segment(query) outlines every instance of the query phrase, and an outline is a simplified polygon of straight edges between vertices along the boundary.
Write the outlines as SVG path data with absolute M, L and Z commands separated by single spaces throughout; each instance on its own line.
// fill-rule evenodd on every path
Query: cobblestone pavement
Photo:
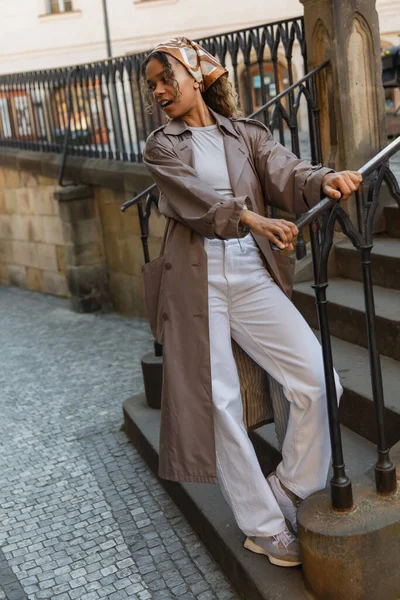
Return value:
M 189 525 L 120 429 L 122 422 L 122 401 L 131 394 L 143 390 L 139 358 L 153 346 L 147 323 L 114 315 L 80 315 L 71 312 L 65 301 L 0 285 L 0 600 L 95 600 L 101 598 L 112 600 L 132 599 L 233 600 L 237 596 Z

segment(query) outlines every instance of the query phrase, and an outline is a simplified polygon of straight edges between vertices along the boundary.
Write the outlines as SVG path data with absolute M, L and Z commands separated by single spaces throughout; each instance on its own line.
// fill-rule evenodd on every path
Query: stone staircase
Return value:
M 329 318 L 334 365 L 341 379 L 344 391 L 340 406 L 345 464 L 350 477 L 361 475 L 376 462 L 375 442 L 376 438 L 371 382 L 370 378 L 361 266 L 358 253 L 350 242 L 344 241 L 335 245 L 336 277 L 330 279 L 327 291 Z M 388 442 L 391 447 L 400 440 L 400 209 L 394 205 L 385 207 L 386 232 L 375 236 L 372 263 L 375 305 L 386 409 L 385 414 Z M 273 423 L 252 433 L 252 439 L 265 472 L 274 468 L 280 459 Z M 313 281 L 295 284 L 293 294 L 294 303 L 318 336 L 318 321 L 314 291 L 311 286 Z

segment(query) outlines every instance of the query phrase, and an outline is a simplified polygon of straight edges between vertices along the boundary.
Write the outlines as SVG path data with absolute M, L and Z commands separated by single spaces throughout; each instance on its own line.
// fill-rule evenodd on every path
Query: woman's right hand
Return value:
M 249 227 L 252 232 L 267 238 L 279 248 L 293 250 L 294 248 L 292 241 L 299 233 L 298 229 L 294 223 L 283 219 L 275 219 L 264 217 L 250 210 L 243 210 L 241 214 L 240 221 L 243 225 Z

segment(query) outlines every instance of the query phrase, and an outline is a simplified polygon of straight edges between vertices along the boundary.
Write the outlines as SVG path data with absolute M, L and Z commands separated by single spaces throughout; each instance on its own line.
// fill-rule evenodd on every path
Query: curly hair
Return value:
M 227 73 L 217 79 L 202 95 L 206 105 L 216 112 L 226 117 L 232 117 L 241 116 L 242 113 L 238 107 L 238 96 L 231 82 Z M 166 53 L 157 51 L 149 55 L 143 62 L 141 68 L 140 86 L 144 101 L 146 110 L 149 114 L 153 114 L 154 108 L 153 96 L 146 80 L 146 68 L 150 60 L 154 58 L 158 59 L 163 67 L 164 75 L 166 82 L 172 85 L 174 92 L 174 100 L 178 98 L 181 94 L 178 82 L 175 78 L 173 70 Z

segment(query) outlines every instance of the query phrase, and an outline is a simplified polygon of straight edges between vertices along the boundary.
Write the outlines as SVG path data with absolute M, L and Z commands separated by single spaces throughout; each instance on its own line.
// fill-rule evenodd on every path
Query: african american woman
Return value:
M 266 555 L 273 564 L 290 567 L 301 563 L 296 530 L 296 510 L 302 499 L 325 486 L 330 462 L 330 444 L 322 351 L 319 341 L 290 299 L 294 258 L 273 250 L 271 244 L 291 252 L 298 230 L 291 220 L 268 218 L 268 206 L 296 214 L 305 213 L 325 196 L 344 201 L 358 188 L 362 177 L 356 172 L 339 172 L 303 161 L 277 142 L 261 122 L 239 116 L 237 98 L 225 68 L 200 45 L 182 36 L 158 45 L 145 60 L 142 67 L 142 86 L 149 105 L 155 100 L 167 116 L 167 124 L 152 132 L 146 142 L 143 159 L 160 192 L 159 210 L 167 219 L 161 256 L 144 267 L 145 294 L 150 323 L 156 339 L 165 346 L 161 420 L 159 476 L 174 481 L 218 483 L 245 538 L 244 546 L 250 551 Z M 266 374 L 280 385 L 290 408 L 282 450 L 282 460 L 275 471 L 265 479 L 247 431 L 268 421 L 272 401 Z M 344 392 L 335 371 L 338 400 Z

